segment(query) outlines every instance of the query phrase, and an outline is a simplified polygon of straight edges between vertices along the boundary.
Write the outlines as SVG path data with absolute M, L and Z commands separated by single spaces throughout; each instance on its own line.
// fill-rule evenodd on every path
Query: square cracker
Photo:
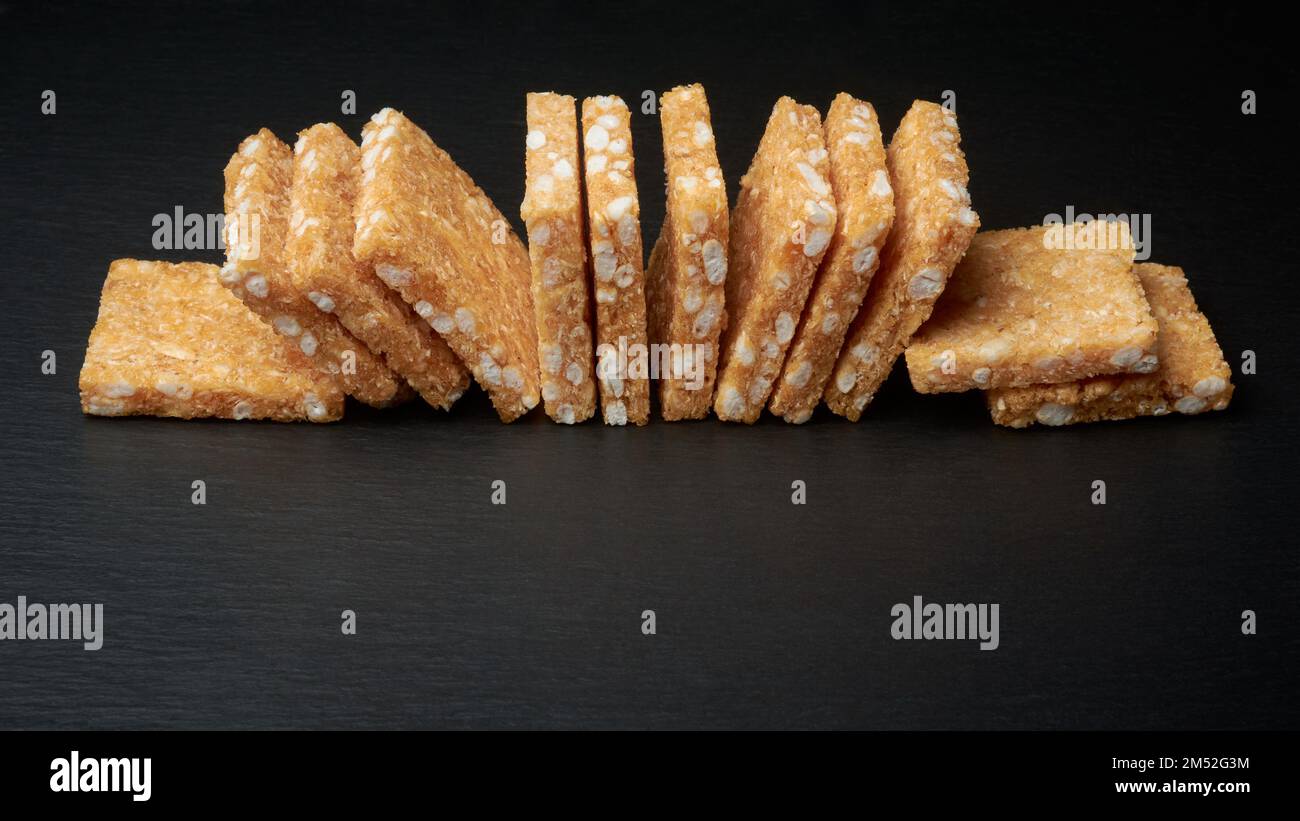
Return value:
M 776 102 L 748 171 L 742 178 L 737 203 L 730 213 L 729 269 L 726 284 L 727 327 L 722 340 L 722 352 L 714 408 L 719 419 L 752 424 L 757 420 L 780 373 L 788 345 L 792 341 L 818 266 L 833 236 L 837 213 L 819 112 L 813 107 L 800 105 L 787 96 Z
M 372 117 L 363 130 L 361 188 L 355 211 L 354 257 L 403 297 L 438 332 L 488 393 L 501 420 L 510 423 L 540 402 L 536 328 L 531 293 L 531 269 L 527 250 L 489 198 L 424 131 L 399 112 L 387 107 Z
M 376 277 L 373 270 L 356 262 L 351 253 L 354 230 L 353 210 L 361 173 L 359 148 L 337 125 L 331 124 L 318 124 L 302 132 L 294 148 L 290 230 L 286 250 L 293 283 L 320 311 L 335 316 L 345 329 L 377 354 L 431 406 L 448 410 L 469 385 L 469 374 L 444 340 L 395 293 Z
M 82 410 L 89 415 L 149 415 L 186 418 L 206 417 L 326 422 L 342 418 L 345 397 L 335 383 L 319 373 L 303 354 L 291 348 L 217 281 L 218 267 L 201 263 L 168 263 L 121 259 L 112 262 L 103 288 L 96 325 L 92 330 L 79 380 Z
M 595 295 L 597 374 L 604 422 L 611 425 L 646 424 L 649 418 L 649 377 L 634 366 L 636 355 L 645 350 L 648 360 L 645 279 L 639 205 L 629 111 L 624 101 L 615 95 L 584 99 L 582 113 L 585 193 Z
M 1171 409 L 1187 415 L 1227 408 L 1232 395 L 1231 370 L 1224 358 L 1207 319 L 1199 310 L 1181 268 L 1147 263 L 1134 266 L 1158 325 L 1157 345 L 1158 365 L 1153 372 L 1096 377 L 1076 382 L 990 390 L 986 395 L 994 423 L 1019 429 L 1037 423 L 1053 426 L 1105 420 L 1166 415 Z
M 525 142 L 526 187 L 520 213 L 527 232 L 532 274 L 532 295 L 538 338 L 538 359 L 542 369 L 542 398 L 547 416 L 564 425 L 584 421 L 594 415 L 596 402 L 590 308 L 588 292 L 583 206 L 579 170 L 578 131 L 575 98 L 555 93 L 529 93 L 526 99 L 527 136 Z
M 708 414 L 716 377 L 719 335 L 727 323 L 724 286 L 728 267 L 729 217 L 726 191 L 716 153 L 709 108 L 703 87 L 697 84 L 666 91 L 659 100 L 667 185 L 667 202 L 662 230 L 652 250 L 646 272 L 647 311 L 650 341 L 671 351 L 669 372 L 660 372 L 660 411 L 665 420 L 703 419 Z
M 769 403 L 769 410 L 791 423 L 806 423 L 819 403 L 849 327 L 858 312 L 879 262 L 879 255 L 894 221 L 894 205 L 879 122 L 872 105 L 841 92 L 833 101 L 823 125 L 830 164 L 830 179 L 838 214 L 834 234 L 819 267 L 805 309 Z
M 937 104 L 916 100 L 896 130 L 886 153 L 895 206 L 895 222 L 881 254 L 880 268 L 873 278 L 862 308 L 851 326 L 823 396 L 831 411 L 856 421 L 881 386 L 913 334 L 929 316 L 954 267 L 964 254 L 979 226 L 979 217 L 970 207 L 967 164 L 962 150 L 956 116 Z
M 921 394 L 1065 382 L 1110 373 L 1149 373 L 1156 368 L 1156 326 L 1134 268 L 1134 247 L 1125 222 L 1095 222 L 983 232 L 976 236 L 929 321 L 920 329 L 905 353 L 912 384 Z
M 337 380 L 347 394 L 375 407 L 385 407 L 411 398 L 409 389 L 387 366 L 384 361 L 346 331 L 336 318 L 319 311 L 293 283 L 285 248 L 289 235 L 306 230 L 303 221 L 291 219 L 289 207 L 293 165 L 291 149 L 267 129 L 245 139 L 225 168 L 225 202 L 227 225 L 227 263 L 220 271 L 220 280 L 247 306 L 308 357 L 321 372 Z

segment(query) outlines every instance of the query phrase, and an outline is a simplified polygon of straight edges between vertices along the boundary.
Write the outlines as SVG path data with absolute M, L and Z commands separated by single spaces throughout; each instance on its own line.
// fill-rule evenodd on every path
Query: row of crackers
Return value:
M 1231 392 L 1226 364 L 1178 269 L 1134 264 L 1131 240 L 1109 250 L 1084 241 L 1053 249 L 1044 229 L 978 233 L 955 114 L 932 103 L 915 102 L 886 148 L 871 104 L 840 93 L 823 120 L 816 109 L 783 97 L 775 105 L 734 207 L 729 209 L 704 90 L 698 85 L 673 89 L 660 98 L 667 197 L 666 220 L 644 265 L 629 110 L 617 96 L 583 100 L 553 93 L 527 95 L 525 245 L 482 191 L 416 124 L 388 108 L 367 123 L 359 148 L 334 124 L 313 126 L 290 148 L 265 129 L 244 141 L 226 168 L 227 264 L 221 268 L 119 260 L 111 267 L 81 378 L 83 410 L 91 414 L 331 420 L 342 416 L 344 394 L 380 408 L 418 397 L 437 408 L 449 408 L 475 379 L 506 422 L 538 405 L 557 423 L 581 423 L 600 409 L 606 424 L 647 423 L 653 382 L 662 418 L 755 422 L 764 408 L 792 423 L 804 423 L 820 403 L 856 421 L 904 352 L 913 384 L 922 392 L 986 389 L 995 421 L 1016 427 L 1225 407 Z

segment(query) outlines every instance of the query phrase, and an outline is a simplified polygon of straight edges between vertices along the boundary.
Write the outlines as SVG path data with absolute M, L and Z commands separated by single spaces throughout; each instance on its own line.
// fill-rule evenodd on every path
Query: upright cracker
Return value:
M 916 100 L 903 118 L 886 152 L 895 205 L 895 223 L 881 254 L 880 269 L 873 278 L 861 310 L 851 326 L 823 396 L 831 410 L 856 422 L 887 376 L 908 341 L 929 315 L 953 268 L 964 255 L 979 225 L 979 217 L 969 206 L 967 163 L 961 149 L 957 118 L 937 104 Z
M 300 232 L 305 228 L 301 222 L 291 225 L 289 203 L 292 178 L 292 150 L 267 129 L 263 129 L 243 141 L 226 166 L 224 199 L 227 223 L 227 263 L 220 271 L 220 280 L 247 306 L 313 361 L 319 370 L 337 380 L 345 392 L 370 406 L 385 407 L 409 398 L 409 390 L 382 360 L 349 334 L 335 318 L 320 312 L 294 284 L 289 271 L 286 243 L 292 231 Z
M 667 204 L 662 230 L 652 250 L 646 276 L 648 326 L 651 343 L 672 348 L 670 372 L 659 374 L 661 414 L 665 420 L 700 419 L 708 414 L 716 377 L 719 337 L 727 321 L 724 284 L 727 276 L 728 208 L 724 182 L 716 155 L 709 108 L 702 85 L 678 87 L 660 96 L 660 114 L 667 183 Z
M 1077 382 L 990 390 L 986 395 L 994 423 L 1019 429 L 1036 423 L 1053 426 L 1105 420 L 1164 415 L 1171 409 L 1187 414 L 1226 409 L 1232 396 L 1231 371 L 1223 356 L 1207 319 L 1199 310 L 1181 268 L 1145 263 L 1134 266 L 1158 324 L 1158 367 L 1151 373 L 1095 377 Z
M 593 377 L 593 350 L 586 267 L 586 252 L 581 185 L 578 175 L 579 157 L 575 98 L 554 93 L 529 93 L 526 99 L 526 192 L 520 211 L 527 232 L 532 274 L 532 295 L 537 332 L 538 359 L 542 369 L 542 398 L 547 416 L 565 425 L 587 420 L 595 412 L 596 392 Z
M 742 178 L 737 203 L 730 216 L 729 272 L 725 286 L 728 325 L 722 339 L 720 367 L 714 410 L 719 419 L 751 424 L 757 420 L 781 371 L 788 345 L 792 341 L 818 266 L 835 231 L 837 211 L 829 176 L 829 163 L 818 110 L 782 96 L 775 105 L 748 171 Z
M 90 336 L 79 382 L 82 411 L 93 416 L 149 415 L 186 418 L 206 417 L 326 422 L 342 418 L 345 397 L 334 381 L 319 373 L 303 354 L 292 348 L 218 283 L 218 267 L 201 263 L 168 263 L 121 259 L 112 262 L 103 288 L 97 322 Z
M 905 353 L 913 387 L 922 394 L 1072 381 L 1102 374 L 1126 372 L 1147 373 L 1156 370 L 1156 327 L 1134 267 L 1134 246 L 1125 222 L 1096 222 L 983 232 L 976 236 L 929 321 L 919 331 Z
M 367 123 L 363 131 L 361 192 L 357 202 L 353 255 L 427 318 L 488 393 L 502 421 L 511 422 L 535 406 L 540 398 L 536 328 L 531 295 L 531 272 L 527 250 L 491 201 L 427 134 L 398 111 L 384 108 Z
M 823 125 L 830 163 L 830 178 L 838 213 L 834 234 L 819 267 L 805 309 L 768 407 L 791 424 L 807 422 L 821 398 L 849 327 L 858 312 L 879 262 L 879 254 L 894 222 L 894 202 L 886 165 L 886 155 L 877 116 L 871 105 L 842 92 L 834 99 Z
M 638 353 L 648 353 L 645 284 L 642 240 L 629 111 L 623 100 L 614 96 L 588 98 L 583 102 L 584 178 L 595 293 L 597 367 L 603 417 L 607 425 L 646 424 L 649 418 L 649 377 L 636 366 Z
M 351 254 L 355 226 L 353 211 L 360 179 L 360 149 L 336 124 L 318 124 L 302 132 L 294 148 L 290 230 L 286 250 L 293 283 L 320 311 L 335 316 L 345 329 L 376 353 L 432 406 L 448 410 L 469 385 L 469 374 L 444 340 L 366 266 L 358 264 Z

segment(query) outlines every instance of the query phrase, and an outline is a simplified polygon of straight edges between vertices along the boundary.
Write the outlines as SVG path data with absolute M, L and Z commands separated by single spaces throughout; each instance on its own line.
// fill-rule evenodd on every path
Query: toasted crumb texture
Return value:
M 648 323 L 651 343 L 671 346 L 669 373 L 660 372 L 660 412 L 665 420 L 701 419 L 708 415 L 716 378 L 719 336 L 726 325 L 725 290 L 729 233 L 727 194 L 716 154 L 709 107 L 702 85 L 676 87 L 660 97 L 660 114 L 667 186 L 667 205 L 662 229 L 650 255 L 646 277 Z
M 293 167 L 291 149 L 265 128 L 258 133 L 245 139 L 226 167 L 224 196 L 227 225 L 227 263 L 220 271 L 220 280 L 248 307 L 312 360 L 319 370 L 337 381 L 346 393 L 374 407 L 386 407 L 410 398 L 410 389 L 387 366 L 383 360 L 345 330 L 337 319 L 321 312 L 294 286 L 285 247 L 290 233 L 304 230 L 303 222 L 291 223 L 289 204 Z
M 373 270 L 357 263 L 351 254 L 354 231 L 353 211 L 360 179 L 360 149 L 336 124 L 318 124 L 302 132 L 294 148 L 290 226 L 286 254 L 294 285 L 320 311 L 336 317 L 346 330 L 377 354 L 431 406 L 448 410 L 468 387 L 470 375 L 442 338 L 397 295 L 376 277 Z
M 496 207 L 466 173 L 416 125 L 394 109 L 383 109 L 368 122 L 363 130 L 361 191 L 355 209 L 356 227 L 352 254 L 426 318 L 488 393 L 501 420 L 509 423 L 537 405 L 540 398 L 536 328 L 531 295 L 531 270 L 527 250 Z
M 601 96 L 584 99 L 582 114 L 583 152 L 588 234 L 591 247 L 598 358 L 597 373 L 603 418 L 607 425 L 646 424 L 649 418 L 649 375 L 637 363 L 637 354 L 647 348 L 645 279 L 639 205 L 629 111 L 621 97 Z M 543 369 L 548 365 L 543 354 Z
M 541 366 L 542 398 L 546 414 L 557 423 L 570 424 L 587 420 L 595 413 L 596 393 L 593 371 L 594 360 L 586 266 L 586 247 L 580 177 L 576 104 L 574 97 L 553 93 L 528 93 L 526 100 L 527 135 L 525 141 L 526 189 L 520 212 L 527 232 L 532 274 L 532 296 L 538 336 L 538 359 Z
M 1142 262 L 1134 266 L 1158 326 L 1157 345 L 1158 365 L 1153 372 L 1096 377 L 1069 383 L 989 390 L 986 396 L 994 423 L 1019 429 L 1036 423 L 1051 426 L 1164 415 L 1173 410 L 1187 415 L 1227 408 L 1232 395 L 1231 373 L 1207 319 L 1199 310 L 1181 268 Z
M 729 269 L 725 288 L 728 323 L 723 339 L 714 411 L 720 420 L 753 423 L 758 419 L 778 376 L 801 315 L 818 265 L 832 240 L 837 213 L 820 116 L 816 109 L 783 96 L 775 104 L 748 172 L 742 177 L 736 206 L 730 213 Z
M 837 209 L 836 228 L 818 269 L 808 300 L 768 406 L 771 412 L 794 424 L 807 422 L 820 401 L 848 329 L 857 314 L 879 264 L 879 255 L 894 221 L 893 191 L 889 182 L 884 143 L 876 114 L 871 105 L 842 92 L 833 101 L 823 126 L 830 167 L 830 181 Z
M 905 357 L 913 386 L 922 394 L 1064 382 L 1111 373 L 1149 373 L 1157 369 L 1156 326 L 1134 268 L 1134 246 L 1125 222 L 1093 222 L 978 233 L 931 317 L 908 346 Z
M 937 104 L 916 100 L 896 130 L 886 154 L 895 207 L 895 222 L 881 254 L 880 269 L 873 278 L 863 305 L 851 327 L 823 395 L 829 408 L 836 413 L 856 421 L 881 386 L 913 334 L 929 316 L 955 265 L 962 258 L 979 226 L 979 217 L 970 207 L 967 163 L 961 149 L 957 117 Z
M 85 414 L 107 416 L 148 415 L 187 418 L 207 417 L 325 422 L 342 418 L 345 395 L 331 379 L 319 373 L 306 356 L 290 347 L 218 282 L 218 267 L 200 263 L 177 264 L 121 259 L 112 262 L 102 292 L 97 322 L 90 336 L 79 383 L 82 410 Z

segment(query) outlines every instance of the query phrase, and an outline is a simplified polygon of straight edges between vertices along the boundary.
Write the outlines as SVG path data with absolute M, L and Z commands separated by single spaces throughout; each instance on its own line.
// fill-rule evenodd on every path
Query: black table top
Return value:
M 509 5 L 356 4 L 82 7 L 50 3 L 1 9 L 0 353 L 6 393 L 0 413 L 0 601 L 103 602 L 105 646 L 95 653 L 68 642 L 0 642 L 0 728 L 312 727 L 1295 728 L 1300 582 L 1295 533 L 1295 137 L 1288 111 L 1295 78 L 1275 23 L 1236 3 L 1090 14 L 954 6 L 617 4 L 589 20 L 570 3 Z M 265 125 L 282 136 L 331 118 L 356 137 L 369 113 L 391 104 L 421 123 L 515 222 L 523 190 L 524 93 L 531 90 L 640 95 L 697 80 L 708 90 L 722 167 L 732 196 L 778 95 L 825 107 L 840 89 L 873 101 L 889 131 L 913 100 L 955 91 L 975 204 L 987 229 L 1031 225 L 1062 211 L 1151 214 L 1153 261 L 1182 265 L 1234 371 L 1246 349 L 1259 360 L 1225 413 L 1018 432 L 992 427 L 978 395 L 917 396 L 899 368 L 858 425 L 820 411 L 807 426 L 656 422 L 643 429 L 554 426 L 539 414 L 505 427 L 476 390 L 447 416 L 416 406 L 383 413 L 350 406 L 346 422 L 329 426 L 82 418 L 75 384 L 108 262 L 117 257 L 221 260 L 221 251 L 155 251 L 154 214 L 221 211 L 221 169 L 241 137 Z M 999 603 L 1000 647 L 984 653 L 971 641 L 893 641 L 891 607 L 919 595 L 929 602 Z M 658 122 L 633 116 L 646 237 L 656 236 L 663 206 Z M 357 115 L 339 114 L 343 90 L 357 93 Z M 1243 89 L 1258 93 L 1258 114 L 1241 113 Z M 356 611 L 357 635 L 341 634 L 342 610 Z M 1258 634 L 1242 635 L 1242 611 L 1257 612 Z M 190 504 L 193 480 L 206 482 L 207 505 Z M 495 479 L 506 481 L 507 505 L 490 504 Z M 791 504 L 793 481 L 807 482 L 807 505 Z M 1090 503 L 1096 479 L 1107 482 L 1107 505 Z M 42 351 L 57 353 L 57 373 L 41 374 Z M 43 90 L 56 91 L 56 114 L 41 114 Z M 645 609 L 655 610 L 657 634 L 641 634 Z

